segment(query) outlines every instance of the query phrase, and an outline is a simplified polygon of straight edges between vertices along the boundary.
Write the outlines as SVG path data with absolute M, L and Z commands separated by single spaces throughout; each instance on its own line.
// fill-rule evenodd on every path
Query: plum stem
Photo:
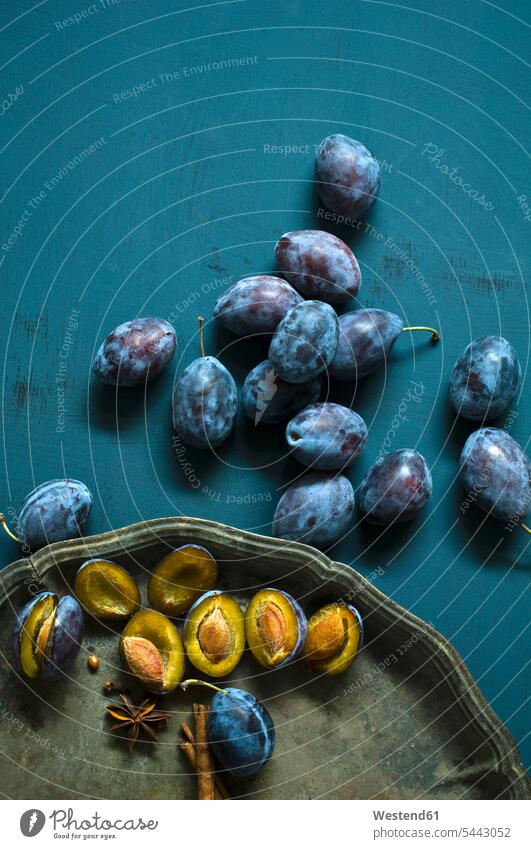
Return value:
M 200 356 L 205 358 L 205 353 L 203 333 L 203 326 L 204 320 L 203 316 L 198 316 L 199 328 L 199 334 Z
M 218 687 L 209 682 L 207 682 L 197 679 L 187 679 L 181 682 L 179 686 L 183 691 L 186 691 L 190 685 L 205 686 L 210 688 L 218 692 L 224 693 L 228 692 L 226 690 Z
M 0 525 L 8 536 L 12 538 L 16 543 L 20 542 L 16 535 L 10 530 L 7 524 L 4 514 L 0 512 Z
M 523 523 L 521 523 L 520 526 L 526 533 L 531 534 L 531 528 L 530 528 L 526 525 Z
M 436 344 L 440 339 L 440 335 L 439 331 L 431 327 L 425 326 L 408 326 L 402 328 L 402 332 L 422 331 L 426 331 L 432 333 L 431 342 Z

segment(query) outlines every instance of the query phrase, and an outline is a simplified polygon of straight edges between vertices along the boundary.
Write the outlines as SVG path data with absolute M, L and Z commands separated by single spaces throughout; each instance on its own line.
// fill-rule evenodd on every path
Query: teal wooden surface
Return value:
M 529 441 L 529 308 L 525 282 L 529 274 L 530 191 L 527 154 L 529 18 L 526 0 L 499 3 L 416 0 L 399 4 L 369 0 L 189 2 L 43 2 L 3 0 L 0 4 L 1 62 L 0 87 L 2 341 L 2 508 L 15 510 L 35 483 L 64 475 L 84 479 L 96 497 L 87 532 L 99 532 L 147 518 L 176 514 L 203 516 L 267 534 L 279 492 L 300 470 L 285 454 L 281 427 L 262 431 L 243 421 L 216 457 L 172 445 L 168 406 L 174 375 L 197 355 L 196 315 L 207 317 L 206 342 L 240 380 L 264 355 L 263 345 L 238 341 L 210 323 L 217 294 L 244 274 L 272 271 L 275 239 L 286 230 L 321 226 L 343 237 L 356 252 L 364 277 L 359 303 L 401 313 L 408 324 L 436 324 L 442 330 L 442 344 L 432 349 L 427 339 L 400 339 L 386 371 L 365 380 L 353 401 L 351 387 L 332 387 L 332 398 L 352 404 L 367 420 L 371 433 L 364 456 L 348 475 L 355 485 L 385 447 L 419 447 L 433 468 L 434 492 L 429 508 L 415 523 L 382 534 L 357 525 L 333 553 L 451 639 L 520 745 L 523 758 L 529 765 L 529 537 L 487 519 L 473 508 L 461 513 L 464 494 L 456 478 L 458 454 L 472 426 L 454 420 L 447 405 L 447 385 L 452 363 L 471 338 L 491 332 L 509 337 L 525 368 L 522 388 L 503 424 L 523 446 Z M 357 229 L 337 227 L 321 218 L 312 180 L 314 145 L 334 130 L 362 139 L 384 164 L 381 195 L 366 224 Z M 115 392 L 92 381 L 89 368 L 96 347 L 113 325 L 138 315 L 159 315 L 173 322 L 180 340 L 176 361 L 147 391 Z M 0 554 L 5 565 L 19 556 L 17 545 L 2 536 Z

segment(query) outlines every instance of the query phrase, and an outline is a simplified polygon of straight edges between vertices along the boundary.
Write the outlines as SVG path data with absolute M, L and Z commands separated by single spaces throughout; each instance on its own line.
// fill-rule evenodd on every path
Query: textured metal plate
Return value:
M 272 585 L 289 590 L 309 612 L 316 603 L 340 597 L 353 601 L 361 610 L 366 626 L 366 646 L 351 669 L 337 679 L 311 675 L 299 664 L 272 673 L 261 669 L 247 657 L 231 676 L 231 683 L 250 690 L 266 703 L 276 723 L 278 741 L 273 759 L 260 774 L 243 782 L 227 778 L 232 795 L 253 798 L 529 798 L 531 785 L 521 765 L 514 740 L 487 703 L 457 652 L 438 632 L 384 596 L 352 568 L 331 562 L 326 556 L 306 546 L 259 536 L 205 520 L 169 517 L 138 524 L 114 532 L 49 546 L 30 558 L 12 564 L 0 573 L 1 717 L 0 727 L 1 792 L 12 798 L 194 798 L 195 781 L 176 746 L 180 721 L 190 718 L 190 701 L 207 699 L 207 691 L 172 694 L 159 700 L 173 715 L 158 744 L 140 743 L 131 756 L 123 742 L 112 735 L 103 709 L 109 700 L 100 687 L 105 677 L 131 690 L 132 682 L 119 666 L 117 627 L 89 622 L 83 648 L 69 676 L 54 684 L 28 684 L 13 671 L 10 642 L 15 613 L 39 583 L 62 592 L 72 586 L 76 569 L 84 559 L 98 554 L 117 561 L 131 569 L 141 585 L 144 603 L 146 581 L 151 569 L 169 549 L 186 541 L 205 544 L 218 559 L 222 585 L 245 601 L 257 587 Z M 91 646 L 103 661 L 98 675 L 87 670 L 85 650 Z

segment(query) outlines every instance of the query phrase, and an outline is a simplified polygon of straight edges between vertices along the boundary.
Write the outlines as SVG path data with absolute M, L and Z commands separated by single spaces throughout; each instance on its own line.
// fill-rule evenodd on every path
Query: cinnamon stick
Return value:
M 196 767 L 198 779 L 198 798 L 201 800 L 212 800 L 215 798 L 214 791 L 214 768 L 213 757 L 208 743 L 207 734 L 207 723 L 208 709 L 205 705 L 199 704 L 194 704 L 193 708 L 195 720 L 195 741 Z
M 192 769 L 195 771 L 196 767 L 196 759 L 194 745 L 188 741 L 183 741 L 178 745 L 185 755 Z M 221 789 L 219 781 L 216 777 L 215 782 L 214 796 L 215 800 L 224 800 L 229 797 L 223 794 L 226 793 L 226 789 Z
M 179 744 L 181 749 L 184 753 L 193 769 L 196 770 L 195 736 L 188 724 L 182 722 L 181 727 L 181 731 L 186 740 Z M 215 792 L 216 799 L 229 800 L 230 796 L 226 786 L 216 771 L 214 774 Z

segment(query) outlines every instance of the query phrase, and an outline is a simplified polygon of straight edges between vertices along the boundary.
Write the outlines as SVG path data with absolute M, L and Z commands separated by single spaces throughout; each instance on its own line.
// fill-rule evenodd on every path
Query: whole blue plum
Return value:
M 275 248 L 275 255 L 279 269 L 289 282 L 306 297 L 324 301 L 331 304 L 347 302 L 358 294 L 361 284 L 361 272 L 357 261 L 352 251 L 342 240 L 324 231 L 314 230 L 303 230 L 285 233 L 280 239 Z
M 380 165 L 373 155 L 361 142 L 341 134 L 333 134 L 326 137 L 321 143 L 316 153 L 315 174 L 318 192 L 324 204 L 337 215 L 346 218 L 359 219 L 372 208 L 381 185 Z
M 464 487 L 483 511 L 501 521 L 521 523 L 530 509 L 530 478 L 531 466 L 522 448 L 506 431 L 491 427 L 485 427 L 473 432 L 466 441 L 460 456 L 460 478 Z
M 201 356 L 190 364 L 177 379 L 172 398 L 173 421 L 174 429 L 188 445 L 202 449 L 214 448 L 221 444 L 233 430 L 238 412 L 238 394 L 236 385 L 231 374 L 216 357 L 209 356 Z
M 331 306 L 320 301 L 310 300 L 300 304 L 288 312 L 277 328 L 270 345 L 268 357 L 277 373 L 281 378 L 289 383 L 306 383 L 326 370 L 334 355 L 337 346 L 339 327 L 337 316 Z
M 249 372 L 244 381 L 241 392 L 241 401 L 244 414 L 256 424 L 275 424 L 287 420 L 297 412 L 309 404 L 316 402 L 320 396 L 322 388 L 322 377 L 318 376 L 305 383 L 291 384 L 283 380 L 277 375 L 273 366 L 269 360 L 265 360 Z
M 83 613 L 77 599 L 67 595 L 59 599 L 55 593 L 44 591 L 33 597 L 18 615 L 14 633 L 15 655 L 18 666 L 25 676 L 31 679 L 56 679 L 73 665 L 80 648 L 84 627 Z
M 50 543 L 75 538 L 80 535 L 88 518 L 92 505 L 92 494 L 83 482 L 72 479 L 54 479 L 39 485 L 26 496 L 20 511 L 17 525 L 20 542 L 34 551 Z
M 209 710 L 207 728 L 207 736 L 215 755 L 225 769 L 234 776 L 242 777 L 254 774 L 262 768 L 271 757 L 275 746 L 276 738 L 274 723 L 268 711 L 251 693 L 235 688 L 227 688 L 215 693 Z
M 353 380 L 364 377 L 378 369 L 384 364 L 403 328 L 403 322 L 398 316 L 386 311 L 377 309 L 364 309 L 342 315 L 339 319 L 339 337 L 337 347 L 329 368 L 330 374 L 333 378 L 341 380 Z
M 395 314 L 379 309 L 363 309 L 355 312 L 346 313 L 339 318 L 339 338 L 335 354 L 330 364 L 329 373 L 335 379 L 349 381 L 364 377 L 385 365 L 387 359 L 397 339 L 403 331 L 425 331 L 430 333 L 432 343 L 439 341 L 439 332 L 433 328 L 424 326 L 404 327 L 403 321 Z
M 160 318 L 148 317 L 126 322 L 118 326 L 109 334 L 100 347 L 92 365 L 93 372 L 103 383 L 126 387 L 133 387 L 144 384 L 156 376 L 173 358 L 176 348 L 176 334 L 172 324 Z
M 483 336 L 470 343 L 454 365 L 450 379 L 449 394 L 451 404 L 458 414 L 467 419 L 475 421 L 495 419 L 508 408 L 519 387 L 521 376 L 521 367 L 515 350 L 505 338 L 493 336 Z
M 354 462 L 363 449 L 367 436 L 367 428 L 363 419 L 354 411 L 341 405 L 329 402 L 308 406 L 296 415 L 287 425 L 286 438 L 294 457 L 303 464 L 318 470 L 340 470 Z
M 389 524 L 395 522 L 405 522 L 411 520 L 427 502 L 432 493 L 432 474 L 423 456 L 413 449 L 400 449 L 381 458 L 371 467 L 361 484 L 358 493 L 359 510 L 362 517 L 372 524 Z
M 354 508 L 354 493 L 349 480 L 342 475 L 319 472 L 310 472 L 294 483 L 285 491 L 279 501 L 274 515 L 272 531 L 274 536 L 289 540 L 298 541 L 321 548 L 325 548 L 339 541 L 347 532 L 352 521 Z
M 240 280 L 218 298 L 214 310 L 214 316 L 223 326 L 240 336 L 255 334 L 269 334 L 274 332 L 280 322 L 291 308 L 302 302 L 302 298 L 289 283 L 278 277 L 266 275 L 255 275 Z

